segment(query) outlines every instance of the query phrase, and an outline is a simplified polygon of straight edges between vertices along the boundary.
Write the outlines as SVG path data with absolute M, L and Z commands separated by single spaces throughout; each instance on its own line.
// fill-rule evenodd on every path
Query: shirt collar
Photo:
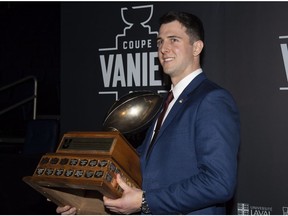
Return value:
M 171 85 L 171 89 L 173 93 L 174 99 L 176 100 L 180 95 L 183 91 L 194 78 L 198 75 L 204 71 L 200 68 L 196 70 L 191 73 L 185 77 L 179 82 L 176 85 L 176 86 Z

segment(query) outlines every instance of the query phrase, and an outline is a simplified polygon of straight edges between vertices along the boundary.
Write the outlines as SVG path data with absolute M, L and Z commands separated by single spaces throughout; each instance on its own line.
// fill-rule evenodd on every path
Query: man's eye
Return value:
M 172 43 L 173 42 L 177 42 L 179 40 L 176 38 L 171 38 Z
M 157 42 L 157 47 L 161 47 L 160 46 L 162 43 L 161 39 L 160 41 L 159 39 Z

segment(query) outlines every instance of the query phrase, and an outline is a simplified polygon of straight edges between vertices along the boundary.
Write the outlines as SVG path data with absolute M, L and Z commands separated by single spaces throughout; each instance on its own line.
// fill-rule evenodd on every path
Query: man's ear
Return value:
M 197 40 L 199 41 L 195 41 L 193 44 L 193 54 L 195 57 L 199 55 L 200 55 L 201 51 L 202 52 L 204 45 L 203 41 L 201 40 Z

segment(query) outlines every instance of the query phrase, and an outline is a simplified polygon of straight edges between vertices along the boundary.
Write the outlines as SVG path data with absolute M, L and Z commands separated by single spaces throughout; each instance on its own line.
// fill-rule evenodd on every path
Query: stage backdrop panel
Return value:
M 170 84 L 163 75 L 157 59 L 157 48 L 155 42 L 158 29 L 158 17 L 169 10 L 183 10 L 196 14 L 203 20 L 206 32 L 205 39 L 205 55 L 203 61 L 203 68 L 208 77 L 229 90 L 238 104 L 241 115 L 242 140 L 239 157 L 239 173 L 237 191 L 231 206 L 231 214 L 288 214 L 288 185 L 286 181 L 288 177 L 287 169 L 288 161 L 286 154 L 288 150 L 288 119 L 287 115 L 288 105 L 288 50 L 287 46 L 288 40 L 288 3 L 284 2 L 235 2 L 176 2 L 153 2 L 149 3 L 141 2 L 70 2 L 62 2 L 61 41 L 61 132 L 74 131 L 94 131 L 101 130 L 104 117 L 115 100 L 131 91 L 150 90 L 160 93 L 166 92 Z

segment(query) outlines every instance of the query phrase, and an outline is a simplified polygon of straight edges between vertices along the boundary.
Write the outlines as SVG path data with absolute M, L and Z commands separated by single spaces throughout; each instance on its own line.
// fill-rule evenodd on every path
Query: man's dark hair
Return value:
M 204 43 L 204 30 L 202 22 L 198 17 L 192 14 L 184 12 L 174 11 L 170 11 L 165 14 L 159 19 L 160 25 L 169 23 L 175 21 L 177 21 L 181 23 L 187 30 L 187 34 L 189 35 L 191 42 L 199 40 L 202 40 Z

